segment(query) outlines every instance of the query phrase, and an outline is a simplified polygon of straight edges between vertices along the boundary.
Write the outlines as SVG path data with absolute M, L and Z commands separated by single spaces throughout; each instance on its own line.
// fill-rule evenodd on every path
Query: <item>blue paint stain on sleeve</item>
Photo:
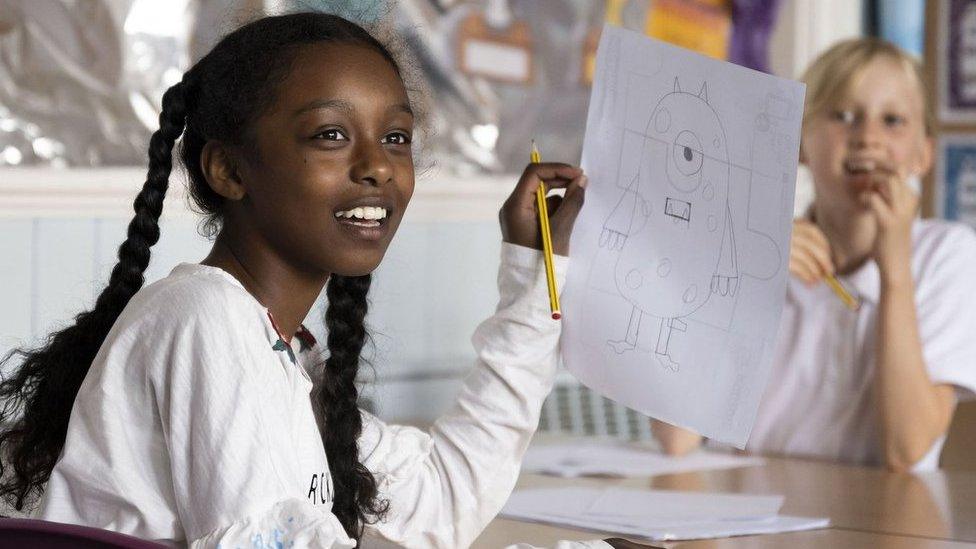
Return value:
M 251 539 L 252 544 L 251 549 L 282 549 L 294 547 L 294 541 L 292 540 L 282 539 L 283 533 L 280 529 L 274 528 L 268 538 L 266 542 L 262 534 L 255 534 Z M 289 522 L 291 522 L 291 518 L 289 518 Z

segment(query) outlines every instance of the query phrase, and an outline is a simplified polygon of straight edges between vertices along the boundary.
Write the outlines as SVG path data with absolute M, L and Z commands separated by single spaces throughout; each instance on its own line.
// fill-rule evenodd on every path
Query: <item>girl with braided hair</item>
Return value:
M 564 256 L 587 181 L 579 168 L 553 163 L 528 166 L 500 213 L 503 237 L 499 308 L 474 334 L 478 358 L 454 408 L 427 432 L 385 424 L 358 408 L 355 380 L 364 340 L 370 272 L 380 264 L 415 187 L 411 142 L 415 114 L 398 65 L 387 48 L 362 28 L 334 15 L 304 13 L 263 18 L 230 33 L 163 95 L 159 129 L 150 138 L 148 175 L 109 282 L 93 306 L 37 349 L 15 351 L 21 366 L 0 385 L 0 496 L 21 511 L 39 502 L 39 519 L 88 525 L 191 547 L 244 546 L 351 547 L 370 539 L 417 547 L 467 546 L 507 500 L 555 373 L 559 324 L 550 319 L 533 196 L 541 180 L 567 191 L 550 205 L 553 248 Z M 211 252 L 200 264 L 179 264 L 167 278 L 142 288 L 152 244 L 156 244 L 175 142 L 182 137 L 179 156 L 187 172 L 190 193 L 216 237 Z M 329 300 L 327 351 L 300 325 L 324 286 Z M 559 276 L 565 274 L 566 258 L 556 257 Z

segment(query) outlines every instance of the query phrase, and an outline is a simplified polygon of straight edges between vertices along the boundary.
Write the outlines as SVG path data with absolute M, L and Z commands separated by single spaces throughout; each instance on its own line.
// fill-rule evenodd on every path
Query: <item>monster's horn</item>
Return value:
M 697 95 L 707 103 L 708 102 L 707 89 L 707 83 L 703 82 L 700 92 Z

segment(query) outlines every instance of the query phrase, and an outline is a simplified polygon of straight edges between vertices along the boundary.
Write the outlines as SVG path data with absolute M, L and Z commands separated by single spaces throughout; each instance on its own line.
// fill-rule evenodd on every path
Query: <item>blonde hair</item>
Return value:
M 922 102 L 923 119 L 925 134 L 930 137 L 933 133 L 935 119 L 924 83 L 924 75 L 921 65 L 915 58 L 892 43 L 879 38 L 869 37 L 850 39 L 837 43 L 819 56 L 808 66 L 801 79 L 807 86 L 802 124 L 805 129 L 811 120 L 841 100 L 863 69 L 872 61 L 881 57 L 887 58 L 901 65 L 915 80 Z

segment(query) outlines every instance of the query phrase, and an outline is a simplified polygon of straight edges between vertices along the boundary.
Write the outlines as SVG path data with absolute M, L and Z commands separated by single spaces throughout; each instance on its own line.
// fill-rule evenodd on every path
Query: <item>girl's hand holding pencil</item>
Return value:
M 581 169 L 567 164 L 546 162 L 529 164 L 525 169 L 515 188 L 500 210 L 499 215 L 503 241 L 541 250 L 543 249 L 543 242 L 540 230 L 536 194 L 540 184 L 545 184 L 547 189 L 565 188 L 565 196 L 554 195 L 548 196 L 546 200 L 553 253 L 566 256 L 569 252 L 569 241 L 573 226 L 584 201 L 586 178 Z
M 584 201 L 584 190 L 587 180 L 581 169 L 564 164 L 543 163 L 534 142 L 530 156 L 531 160 L 511 195 L 503 206 L 499 214 L 504 241 L 542 250 L 548 286 L 549 300 L 552 318 L 557 321 L 562 317 L 555 275 L 553 254 L 568 256 L 570 238 L 573 226 Z M 548 190 L 553 187 L 566 189 L 564 195 L 547 196 Z
M 857 310 L 860 305 L 857 299 L 853 297 L 835 277 L 835 267 L 832 260 L 830 245 L 825 235 L 815 223 L 806 219 L 795 219 L 793 225 L 789 263 L 790 272 L 809 286 L 821 281 L 826 283 L 846 306 L 853 310 Z
M 789 267 L 791 274 L 803 281 L 808 285 L 812 285 L 834 274 L 835 270 L 831 256 L 831 251 L 829 243 L 825 235 L 815 223 L 806 219 L 794 219 L 790 248 Z

